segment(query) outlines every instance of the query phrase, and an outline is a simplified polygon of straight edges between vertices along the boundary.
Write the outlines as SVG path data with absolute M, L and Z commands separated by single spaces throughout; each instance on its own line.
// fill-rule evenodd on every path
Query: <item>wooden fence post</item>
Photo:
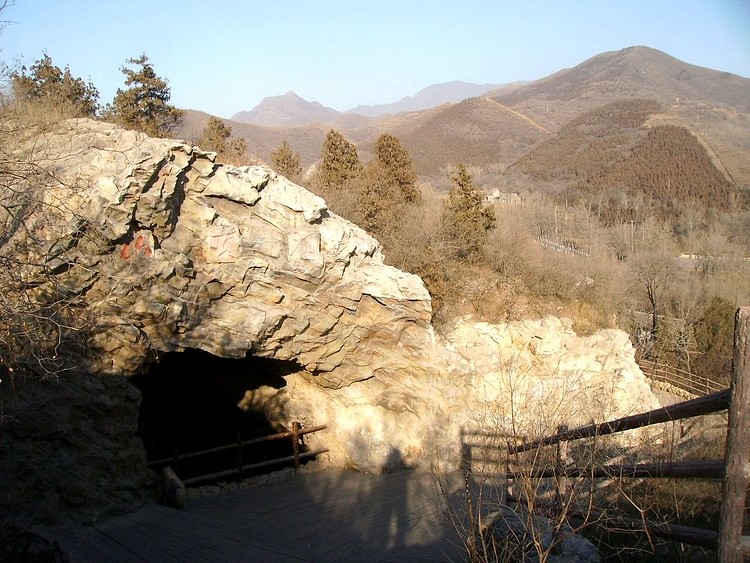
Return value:
M 565 511 L 565 504 L 567 503 L 568 489 L 569 484 L 568 479 L 565 475 L 569 458 L 569 441 L 561 441 L 557 443 L 556 454 L 556 468 L 557 476 L 555 480 L 555 495 L 558 506 L 561 511 Z M 562 434 L 569 429 L 568 425 L 560 425 L 557 429 L 557 434 Z
M 238 474 L 241 476 L 243 469 L 242 442 L 242 436 L 240 432 L 237 432 L 237 458 Z
M 293 451 L 295 473 L 298 471 L 300 463 L 299 452 L 299 440 L 300 436 L 299 433 L 301 426 L 299 422 L 293 421 L 292 424 L 292 435 L 291 435 Z
M 741 563 L 743 559 L 742 532 L 749 470 L 750 430 L 750 305 L 738 309 L 735 319 L 734 348 L 732 382 L 732 393 L 729 411 L 727 442 L 725 456 L 725 469 L 722 487 L 722 501 L 719 534 L 718 559 L 723 563 Z

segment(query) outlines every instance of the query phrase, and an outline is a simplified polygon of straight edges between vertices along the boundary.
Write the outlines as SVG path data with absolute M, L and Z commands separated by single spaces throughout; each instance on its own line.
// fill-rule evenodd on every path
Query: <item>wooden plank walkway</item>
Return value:
M 447 506 L 455 502 L 442 496 L 429 473 L 406 471 L 382 475 L 367 475 L 347 470 L 332 470 L 302 475 L 286 480 L 192 500 L 185 511 L 170 509 L 154 503 L 101 523 L 72 530 L 48 530 L 46 536 L 57 541 L 73 562 L 188 562 L 385 561 L 458 561 L 464 559 L 459 538 L 447 515 Z M 460 504 L 462 489 L 460 475 L 452 475 L 448 481 L 450 491 Z

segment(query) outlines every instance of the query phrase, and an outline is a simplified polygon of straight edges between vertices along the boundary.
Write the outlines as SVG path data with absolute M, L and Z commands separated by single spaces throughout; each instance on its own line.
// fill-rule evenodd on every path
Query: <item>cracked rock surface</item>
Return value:
M 432 340 L 430 297 L 420 278 L 384 265 L 378 242 L 356 226 L 329 212 L 323 200 L 262 166 L 236 167 L 215 163 L 215 156 L 183 142 L 152 138 L 105 123 L 80 119 L 65 122 L 28 151 L 58 180 L 46 193 L 47 202 L 61 214 L 55 230 L 48 230 L 50 245 L 61 249 L 53 258 L 66 265 L 62 282 L 73 291 L 82 292 L 97 323 L 92 340 L 94 352 L 90 371 L 123 375 L 137 373 L 156 353 L 195 348 L 223 357 L 257 356 L 296 361 L 322 386 L 336 388 L 370 377 L 380 366 L 409 362 L 410 353 L 419 353 L 420 342 Z
M 258 389 L 249 373 L 246 400 L 276 424 L 328 425 L 327 432 L 308 436 L 311 449 L 328 448 L 327 464 L 375 472 L 394 469 L 387 461 L 398 458 L 406 466 L 437 464 L 446 467 L 459 463 L 462 432 L 480 429 L 527 434 L 554 430 L 559 424 L 575 425 L 608 420 L 659 406 L 636 362 L 627 334 L 613 329 L 578 338 L 569 322 L 553 318 L 493 325 L 463 320 L 439 339 L 432 330 L 430 297 L 420 278 L 385 265 L 378 242 L 356 226 L 330 212 L 322 199 L 262 166 L 236 167 L 216 163 L 214 155 L 180 141 L 156 139 L 106 123 L 80 119 L 65 122 L 21 150 L 52 175 L 43 194 L 47 211 L 30 219 L 29 226 L 43 236 L 41 256 L 54 271 L 55 284 L 79 296 L 93 321 L 86 370 L 97 375 L 130 376 L 146 369 L 162 353 L 196 348 L 224 358 L 264 357 L 295 362 L 300 370 L 286 375 L 283 389 Z

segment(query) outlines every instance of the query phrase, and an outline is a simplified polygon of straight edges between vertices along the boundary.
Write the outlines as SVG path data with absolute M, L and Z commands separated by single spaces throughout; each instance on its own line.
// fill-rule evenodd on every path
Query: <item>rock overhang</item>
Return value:
M 214 155 L 184 142 L 152 138 L 105 123 L 78 118 L 64 123 L 45 137 L 44 145 L 34 145 L 35 157 L 59 180 L 48 189 L 46 198 L 58 212 L 55 243 L 67 249 L 62 259 L 68 261 L 65 283 L 84 294 L 97 324 L 91 339 L 94 351 L 89 369 L 98 373 L 135 374 L 157 353 L 196 347 L 221 357 L 241 357 L 247 354 L 297 361 L 323 385 L 341 386 L 368 377 L 367 362 L 388 355 L 406 333 L 411 343 L 415 332 L 426 332 L 417 338 L 430 339 L 430 296 L 420 278 L 385 265 L 378 242 L 353 224 L 331 213 L 322 199 L 262 166 L 235 167 L 216 163 Z M 81 249 L 76 238 L 85 224 L 97 231 L 98 242 Z M 96 262 L 96 274 L 92 276 L 88 265 Z

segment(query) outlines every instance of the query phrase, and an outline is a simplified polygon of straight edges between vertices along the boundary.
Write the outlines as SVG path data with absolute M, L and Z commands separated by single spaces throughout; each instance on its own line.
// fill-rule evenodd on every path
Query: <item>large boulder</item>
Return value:
M 40 223 L 55 215 L 54 228 L 45 228 L 47 262 L 65 272 L 57 282 L 85 296 L 87 307 L 97 322 L 91 340 L 90 372 L 124 375 L 139 373 L 158 353 L 197 348 L 221 357 L 255 356 L 297 361 L 323 387 L 338 388 L 370 377 L 379 367 L 407 366 L 430 337 L 430 296 L 420 278 L 385 265 L 378 242 L 356 226 L 329 212 L 323 200 L 262 166 L 234 167 L 215 163 L 215 156 L 183 142 L 157 139 L 101 122 L 83 119 L 68 121 L 26 149 L 28 154 L 57 180 L 46 189 L 46 203 L 35 220 Z
M 146 453 L 140 439 L 136 437 L 140 394 L 125 378 L 116 376 L 104 377 L 68 373 L 59 380 L 17 379 L 12 382 L 0 380 L 0 491 L 0 538 L 6 523 L 13 521 L 20 525 L 47 524 L 68 520 L 91 521 L 145 501 L 154 483 L 146 471 Z

